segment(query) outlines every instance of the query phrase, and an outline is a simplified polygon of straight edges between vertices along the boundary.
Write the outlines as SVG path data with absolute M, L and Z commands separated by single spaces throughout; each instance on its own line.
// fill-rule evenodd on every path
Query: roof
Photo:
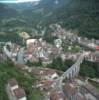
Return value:
M 69 83 L 67 83 L 64 87 L 64 93 L 68 95 L 75 95 L 77 93 L 77 89 L 73 84 Z
M 62 91 L 53 91 L 50 96 L 50 100 L 67 100 L 64 95 Z
M 55 54 L 53 55 L 59 54 L 59 49 L 57 47 L 53 46 L 52 45 L 51 52 L 52 50 L 52 54 Z
M 32 67 L 32 73 L 30 74 L 40 75 L 40 71 L 43 71 L 41 70 L 40 69 L 36 67 Z
M 40 58 L 42 62 L 50 62 L 53 61 L 49 58 Z
M 92 59 L 96 62 L 99 62 L 99 52 L 97 51 L 93 53 L 90 53 L 88 57 L 87 57 L 89 60 Z
M 35 49 L 36 48 L 31 46 L 27 48 L 27 54 L 32 54 L 34 51 Z
M 8 84 L 12 87 L 18 85 L 17 81 L 15 80 L 17 79 L 10 79 L 8 82 Z
M 37 57 L 32 55 L 31 59 L 30 60 L 30 61 L 35 62 L 39 62 L 39 59 Z
M 46 75 L 49 76 L 47 75 L 52 75 L 56 73 L 56 71 L 52 69 L 47 69 L 49 68 L 42 69 L 33 67 L 32 70 L 32 74 L 34 74 L 42 76 Z
M 42 86 L 41 87 L 46 91 L 50 91 L 51 90 L 53 86 L 51 85 L 53 85 L 53 81 L 48 80 L 45 80 L 41 81 Z
M 40 82 L 42 83 L 41 84 L 45 85 L 43 86 L 48 86 L 53 84 L 53 81 L 48 80 L 44 80 Z
M 52 75 L 56 73 L 57 72 L 53 69 L 49 69 L 47 67 L 44 71 L 44 74 L 47 75 Z
M 25 91 L 21 88 L 18 88 L 13 91 L 16 98 L 19 99 L 25 97 L 26 97 Z

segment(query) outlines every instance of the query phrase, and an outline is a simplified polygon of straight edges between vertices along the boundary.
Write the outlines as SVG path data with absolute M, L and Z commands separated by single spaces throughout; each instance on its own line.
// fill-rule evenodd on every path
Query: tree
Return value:
M 99 63 L 94 63 L 93 69 L 94 68 L 96 72 L 96 75 L 99 79 Z
M 88 61 L 84 61 L 80 68 L 80 74 L 81 76 L 94 78 L 96 76 L 96 72 L 94 68 L 93 67 L 93 63 L 92 63 Z
M 28 60 L 26 64 L 30 67 L 34 66 L 38 66 L 41 67 L 42 66 L 42 62 L 40 58 L 38 62 L 32 62 Z
M 58 58 L 53 59 L 53 62 L 51 64 L 47 65 L 47 67 L 57 69 L 57 70 L 66 71 L 73 63 L 73 61 L 71 60 L 67 60 L 63 61 L 60 57 L 56 57 Z

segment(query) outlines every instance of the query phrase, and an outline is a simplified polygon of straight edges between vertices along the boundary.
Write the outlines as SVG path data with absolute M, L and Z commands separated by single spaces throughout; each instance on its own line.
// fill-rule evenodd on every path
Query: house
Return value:
M 36 55 L 38 58 L 42 58 L 46 57 L 47 53 L 42 47 L 38 47 L 37 52 L 36 50 Z
M 54 40 L 54 43 L 57 48 L 61 47 L 62 43 L 62 40 L 61 39 L 58 39 Z
M 51 92 L 50 96 L 50 100 L 70 100 L 65 97 L 63 92 L 61 91 L 57 91 L 55 90 Z
M 28 46 L 26 52 L 28 54 L 33 54 L 34 50 L 35 52 L 36 47 L 33 47 L 32 44 Z
M 55 70 L 46 68 L 45 69 L 43 72 L 43 73 L 46 79 L 47 78 L 48 79 L 49 78 L 50 79 L 54 79 L 58 77 L 58 75 Z
M 11 51 L 11 58 L 13 62 L 16 62 L 17 56 L 20 49 L 20 46 L 16 44 L 12 44 Z
M 30 44 L 34 44 L 37 43 L 37 39 L 27 39 L 26 41 L 26 45 L 29 46 Z
M 64 93 L 69 100 L 75 100 L 76 100 L 76 95 L 78 92 L 77 87 L 75 87 L 75 85 L 71 83 L 66 83 L 63 88 Z M 75 99 L 74 99 L 74 98 L 75 98 Z
M 51 53 L 56 56 L 57 56 L 61 53 L 60 52 L 59 48 L 58 48 L 54 46 L 52 46 L 51 49 Z
M 52 63 L 52 59 L 48 58 L 40 58 L 42 62 L 43 65 L 46 65 Z
M 25 53 L 24 56 L 24 61 L 27 62 L 27 61 L 34 62 L 38 62 L 39 60 L 39 58 L 35 57 L 37 56 L 29 53 Z
M 73 82 L 71 83 L 66 83 L 63 88 L 63 91 L 65 95 L 68 99 L 69 100 L 90 100 L 92 99 L 87 99 L 85 95 L 86 94 L 86 90 L 85 92 L 84 89 L 82 93 L 81 85 L 80 87 L 77 83 Z M 94 99 L 93 98 L 93 100 L 94 100 Z
M 61 57 L 63 61 L 66 60 L 70 59 L 75 61 L 75 60 L 79 59 L 77 58 L 82 54 L 80 53 L 76 53 L 66 52 L 68 53 L 63 54 L 65 53 L 61 54 Z
M 10 100 L 27 100 L 27 98 L 24 90 L 20 87 L 19 86 L 17 81 L 15 80 L 17 79 L 10 79 L 8 82 L 7 87 L 6 85 L 6 89 L 9 99 Z
M 66 33 L 65 29 L 61 28 L 60 24 L 59 26 L 55 26 L 55 30 L 54 28 L 55 31 L 51 33 L 53 37 L 54 36 L 57 37 L 61 39 L 66 39 Z M 51 27 L 52 27 L 52 26 L 51 25 Z
M 14 79 L 10 79 L 8 82 L 7 87 L 12 91 L 18 88 L 19 88 L 17 81 Z
M 88 47 L 95 48 L 96 50 L 96 44 L 94 43 L 90 43 L 89 42 Z
M 11 58 L 12 54 L 11 51 L 8 50 L 6 45 L 5 47 L 4 45 L 3 50 L 4 54 L 9 58 Z
M 19 45 L 8 42 L 9 43 L 5 43 L 7 44 L 3 47 L 3 51 L 5 55 L 9 58 L 15 63 L 18 53 L 18 52 L 20 48 L 20 46 Z
M 47 93 L 47 95 L 49 95 L 51 91 L 54 87 L 53 82 L 55 81 L 49 80 L 41 80 L 40 83 L 35 87 L 39 87 L 40 89 L 41 90 Z
M 98 51 L 93 53 L 91 51 L 89 55 L 90 56 L 88 56 L 85 58 L 89 61 L 95 62 L 99 62 L 99 52 Z
M 39 58 L 35 57 L 37 56 L 32 55 L 32 57 L 28 60 L 31 62 L 39 62 Z
M 13 92 L 15 99 L 16 100 L 26 100 L 26 96 L 25 92 L 22 88 L 18 88 L 13 91 Z
M 42 69 L 35 67 L 33 67 L 31 73 L 32 74 L 37 76 L 41 78 L 42 79 L 54 79 L 58 77 L 58 75 L 55 70 L 46 68 Z

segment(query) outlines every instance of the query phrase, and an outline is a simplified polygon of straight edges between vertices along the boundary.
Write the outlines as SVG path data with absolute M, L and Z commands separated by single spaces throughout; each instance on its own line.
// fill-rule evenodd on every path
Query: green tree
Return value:
M 94 78 L 96 75 L 95 69 L 93 67 L 93 63 L 92 63 L 88 61 L 84 61 L 80 68 L 80 75 L 82 76 Z
M 59 70 L 64 71 L 66 71 L 74 62 L 71 60 L 67 60 L 63 61 L 60 57 L 58 57 L 52 60 L 54 61 L 50 64 L 46 66 L 52 68 Z

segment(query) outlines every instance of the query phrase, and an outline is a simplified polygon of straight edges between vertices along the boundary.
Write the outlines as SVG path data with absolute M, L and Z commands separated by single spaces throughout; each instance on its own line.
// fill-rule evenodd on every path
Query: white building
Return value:
M 62 43 L 62 40 L 60 39 L 56 39 L 54 42 L 54 43 L 57 48 L 61 47 Z
M 29 44 L 37 42 L 37 39 L 28 39 L 26 42 L 27 47 Z

